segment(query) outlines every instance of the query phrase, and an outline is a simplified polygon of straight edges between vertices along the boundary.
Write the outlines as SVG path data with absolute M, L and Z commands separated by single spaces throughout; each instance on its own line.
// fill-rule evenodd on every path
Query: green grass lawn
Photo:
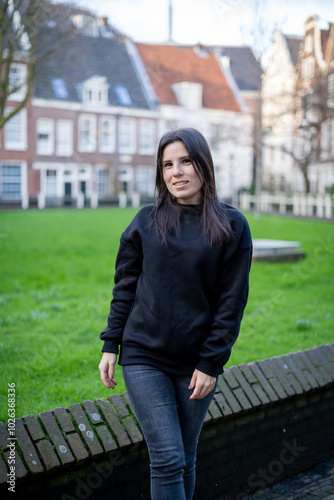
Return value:
M 58 210 L 0 211 L 0 244 L 1 271 L 0 280 L 0 364 L 1 368 L 0 421 L 7 421 L 7 384 L 15 382 L 17 400 L 16 413 L 17 417 L 104 396 L 109 394 L 100 381 L 98 367 L 101 356 L 99 334 L 105 326 L 112 292 L 115 259 L 121 233 L 136 213 L 133 209 L 64 210 Z M 301 220 L 272 216 L 262 216 L 258 222 L 250 214 L 248 218 L 254 237 L 299 240 L 307 254 L 307 259 L 294 263 L 254 263 L 252 267 L 250 296 L 239 339 L 234 349 L 229 365 L 242 363 L 295 351 L 333 341 L 334 265 L 334 224 L 325 222 Z M 117 393 L 125 390 L 119 366 L 115 375 L 118 382 Z

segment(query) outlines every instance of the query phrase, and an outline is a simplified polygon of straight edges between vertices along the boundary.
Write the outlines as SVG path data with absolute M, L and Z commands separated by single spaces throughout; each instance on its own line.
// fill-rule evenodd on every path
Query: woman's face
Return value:
M 162 161 L 163 175 L 163 179 L 169 192 L 176 198 L 179 203 L 184 204 L 200 204 L 202 200 L 202 191 L 201 191 L 203 183 L 199 178 L 194 167 L 191 162 L 186 148 L 182 141 L 176 141 L 166 146 L 163 152 Z

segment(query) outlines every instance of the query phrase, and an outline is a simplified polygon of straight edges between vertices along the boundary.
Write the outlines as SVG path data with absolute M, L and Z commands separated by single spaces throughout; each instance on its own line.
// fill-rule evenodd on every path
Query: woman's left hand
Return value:
M 216 381 L 216 377 L 211 376 L 200 371 L 196 369 L 195 370 L 192 376 L 190 384 L 188 388 L 191 389 L 195 389 L 189 399 L 201 399 L 208 395 L 214 388 Z

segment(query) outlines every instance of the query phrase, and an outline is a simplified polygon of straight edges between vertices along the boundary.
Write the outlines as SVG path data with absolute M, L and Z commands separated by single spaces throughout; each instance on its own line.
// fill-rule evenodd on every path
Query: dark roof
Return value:
M 261 77 L 262 71 L 260 63 L 256 58 L 251 48 L 246 46 L 235 47 L 225 46 L 223 47 L 219 47 L 221 55 L 226 56 L 230 58 L 230 66 L 233 76 L 236 81 L 238 86 L 241 91 L 256 91 L 260 89 L 261 85 Z
M 73 35 L 68 40 L 63 47 L 59 47 L 44 63 L 42 67 L 38 67 L 35 83 L 35 97 L 49 99 L 53 99 L 74 102 L 80 102 L 78 87 L 81 83 L 94 76 L 106 77 L 109 87 L 109 104 L 115 106 L 122 106 L 122 99 L 118 98 L 115 90 L 116 86 L 126 87 L 131 97 L 132 103 L 126 107 L 150 109 L 130 59 L 124 41 L 110 38 Z M 43 48 L 43 40 L 50 44 L 50 30 L 46 33 L 41 33 L 39 44 Z M 58 82 L 56 86 L 60 88 L 60 92 L 55 93 L 54 79 Z
M 298 57 L 302 40 L 303 40 L 303 36 L 299 36 L 285 35 L 285 38 L 288 49 L 290 54 L 291 60 L 294 66 L 296 66 L 298 61 Z

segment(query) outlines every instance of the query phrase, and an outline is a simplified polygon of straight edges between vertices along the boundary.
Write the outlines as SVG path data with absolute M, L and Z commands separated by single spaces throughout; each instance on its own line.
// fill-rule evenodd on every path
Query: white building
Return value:
M 263 135 L 262 166 L 263 176 L 262 180 L 264 189 L 271 191 L 294 190 L 303 190 L 303 179 L 299 168 L 295 165 L 293 157 L 288 151 L 294 152 L 294 112 L 296 93 L 296 84 L 298 76 L 297 67 L 298 58 L 302 37 L 292 36 L 286 36 L 281 32 L 277 30 L 272 50 L 272 56 L 263 78 L 262 95 L 262 117 Z
M 135 44 L 148 80 L 147 90 L 151 95 L 151 99 L 159 102 L 159 137 L 168 130 L 183 127 L 192 127 L 201 131 L 208 141 L 212 151 L 215 168 L 218 193 L 222 198 L 235 201 L 237 192 L 244 188 L 249 190 L 252 180 L 253 150 L 252 136 L 253 130 L 253 119 L 246 107 L 235 83 L 231 84 L 233 77 L 231 73 L 226 75 L 228 70 L 215 54 L 200 46 L 189 48 L 173 45 L 140 44 Z

